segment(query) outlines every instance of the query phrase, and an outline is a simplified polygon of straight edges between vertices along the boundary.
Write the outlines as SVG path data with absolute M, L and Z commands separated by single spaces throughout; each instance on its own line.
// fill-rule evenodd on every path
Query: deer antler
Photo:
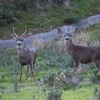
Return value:
M 15 29 L 14 26 L 12 31 L 15 37 L 19 37 L 18 36 L 15 32 Z
M 73 33 L 74 34 L 76 34 L 77 30 L 79 30 L 79 28 L 76 28 Z
M 27 31 L 27 27 L 25 25 L 25 30 L 23 34 L 20 36 L 24 38 L 26 35 Z

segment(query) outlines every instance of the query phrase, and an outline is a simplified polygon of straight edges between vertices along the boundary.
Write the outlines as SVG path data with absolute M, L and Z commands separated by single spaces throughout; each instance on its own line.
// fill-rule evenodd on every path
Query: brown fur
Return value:
M 92 63 L 93 62 L 99 70 L 100 68 L 100 47 L 98 46 L 88 47 L 76 45 L 74 45 L 71 39 L 66 42 L 66 47 L 68 52 L 72 57 L 75 63 L 75 67 L 77 68 L 80 63 L 85 64 Z
M 74 32 L 72 33 L 70 33 L 70 31 L 65 33 L 60 29 L 62 28 L 58 28 L 58 33 L 60 33 L 62 38 L 63 37 L 64 37 L 66 41 L 66 49 L 67 53 L 71 55 L 75 63 L 75 68 L 77 68 L 80 63 L 85 64 L 92 63 L 93 62 L 96 66 L 99 70 L 100 68 L 100 46 L 95 46 L 89 47 L 81 46 L 73 44 L 72 39 L 71 40 L 72 35 L 76 33 L 78 29 L 76 28 Z

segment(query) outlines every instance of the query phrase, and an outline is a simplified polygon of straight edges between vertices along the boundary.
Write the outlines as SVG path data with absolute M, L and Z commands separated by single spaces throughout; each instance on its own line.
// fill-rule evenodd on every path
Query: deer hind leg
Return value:
M 27 65 L 27 67 L 26 78 L 25 80 L 29 79 L 28 78 L 28 73 L 29 65 Z

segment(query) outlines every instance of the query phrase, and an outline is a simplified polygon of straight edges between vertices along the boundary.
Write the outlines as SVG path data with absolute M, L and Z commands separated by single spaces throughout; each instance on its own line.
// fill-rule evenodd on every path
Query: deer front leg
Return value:
M 33 65 L 32 70 L 34 81 L 36 81 L 34 74 L 34 67 Z
M 22 71 L 23 65 L 20 65 L 20 82 L 21 84 L 22 76 Z
M 27 67 L 26 78 L 25 80 L 29 79 L 28 78 L 28 73 L 29 65 L 27 65 Z
M 79 63 L 77 62 L 75 62 L 74 69 L 75 76 L 77 73 Z

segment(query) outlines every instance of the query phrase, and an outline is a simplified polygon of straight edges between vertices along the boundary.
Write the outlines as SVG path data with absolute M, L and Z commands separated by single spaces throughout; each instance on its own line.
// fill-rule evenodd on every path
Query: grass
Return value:
M 0 100 L 29 100 L 27 99 L 32 100 L 44 100 L 43 96 L 43 92 L 40 86 L 35 84 L 35 82 L 30 80 L 30 76 L 29 74 L 29 78 L 26 82 L 24 79 L 25 79 L 25 75 L 26 71 L 25 73 L 26 68 L 24 68 L 23 75 L 24 73 L 22 83 L 19 83 L 18 81 L 18 92 L 14 92 L 14 88 L 12 78 L 13 80 L 13 74 L 11 77 L 9 71 L 9 67 L 5 69 L 4 68 L 0 68 L 0 95 L 1 99 Z M 93 96 L 93 92 L 96 86 L 97 87 L 99 91 L 100 89 L 100 84 L 95 84 L 90 82 L 88 83 L 82 82 L 80 85 L 82 86 L 79 88 L 74 89 L 76 90 L 70 89 L 66 90 L 62 90 L 63 92 L 61 99 L 62 97 L 62 100 L 90 100 Z M 54 68 L 54 69 L 52 68 L 48 70 L 43 70 L 39 71 L 36 73 L 36 77 L 39 78 L 48 73 L 48 71 L 55 72 L 59 69 Z M 1 77 L 4 73 L 5 75 L 6 76 L 2 79 Z M 48 88 L 46 93 L 48 94 Z M 17 79 L 19 76 L 18 74 Z
M 19 92 L 17 93 L 10 92 L 12 93 L 10 93 L 6 91 L 7 92 L 2 95 L 2 100 L 29 100 L 27 99 L 32 100 L 38 100 L 37 97 L 38 99 L 38 94 L 39 96 L 39 100 L 45 100 L 43 98 L 43 93 L 41 89 L 39 88 L 41 87 L 37 87 L 33 85 L 32 85 L 29 83 L 24 86 L 26 87 L 21 88 Z M 95 87 L 98 87 L 100 91 L 100 85 L 92 85 L 88 87 L 83 87 L 74 91 L 73 90 L 69 90 L 63 91 L 62 98 L 62 100 L 67 100 L 65 99 L 70 100 L 90 100 L 93 96 L 93 92 Z M 36 99 L 33 99 L 34 96 Z
M 91 86 L 87 87 L 83 87 L 74 91 L 70 90 L 66 91 L 63 91 L 62 99 L 63 98 L 62 100 L 67 100 L 65 99 L 72 100 L 91 100 L 91 99 L 93 96 L 93 92 L 95 87 L 98 87 L 100 90 L 100 85 L 98 85 L 92 84 Z
M 95 14 L 99 13 L 100 5 L 99 0 L 87 0 L 89 1 L 85 0 L 84 1 L 82 0 L 76 0 L 78 1 L 74 1 L 73 6 L 72 6 L 69 8 L 67 8 L 63 6 L 62 8 L 58 7 L 52 7 L 47 9 L 47 11 L 41 11 L 29 12 L 23 13 L 23 18 L 19 20 L 19 22 L 17 23 L 15 22 L 5 26 L 0 26 L 0 38 L 5 39 L 10 38 L 9 33 L 8 35 L 8 31 L 12 29 L 12 27 L 15 27 L 16 28 L 16 32 L 19 34 L 23 33 L 25 25 L 26 26 L 30 29 L 28 30 L 34 34 L 41 31 L 49 30 L 51 26 L 54 28 L 58 26 L 63 25 L 63 20 L 67 18 L 75 18 L 82 19 Z

